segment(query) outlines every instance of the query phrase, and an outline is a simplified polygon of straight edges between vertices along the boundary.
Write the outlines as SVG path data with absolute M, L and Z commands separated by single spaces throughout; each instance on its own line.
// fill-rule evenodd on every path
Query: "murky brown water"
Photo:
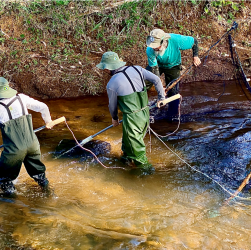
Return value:
M 43 130 L 37 134 L 41 145 L 43 160 L 47 167 L 47 175 L 54 190 L 54 195 L 46 197 L 23 169 L 16 183 L 17 198 L 0 198 L 0 249 L 64 249 L 68 250 L 107 249 L 136 249 L 250 249 L 251 211 L 251 204 L 249 200 L 237 199 L 228 206 L 222 207 L 222 203 L 230 196 L 218 184 L 190 168 L 152 135 L 147 135 L 145 139 L 149 159 L 157 169 L 153 175 L 140 177 L 122 169 L 105 169 L 90 157 L 63 157 L 55 160 L 52 155 L 61 139 L 72 139 L 72 135 L 63 123 L 50 130 Z M 208 175 L 231 192 L 238 187 L 249 171 L 251 159 L 250 151 L 251 137 L 249 132 L 251 123 L 242 124 L 250 109 L 250 102 L 236 83 L 227 82 L 223 96 L 224 83 L 201 83 L 185 84 L 180 87 L 183 100 L 181 107 L 181 125 L 177 133 L 165 139 L 165 143 L 180 157 L 197 169 Z M 88 97 L 74 100 L 52 100 L 47 102 L 54 119 L 64 116 L 79 141 L 93 134 L 112 124 L 108 110 L 106 97 Z M 121 137 L 121 126 L 108 130 L 96 138 L 111 143 L 111 153 L 99 157 L 106 166 L 122 166 L 117 159 L 120 155 Z M 168 123 L 164 121 L 158 121 L 151 127 L 157 132 L 163 135 L 176 128 L 177 123 Z M 34 128 L 44 125 L 39 115 L 34 115 Z M 242 193 L 244 198 L 251 197 L 251 192 L 246 188 Z

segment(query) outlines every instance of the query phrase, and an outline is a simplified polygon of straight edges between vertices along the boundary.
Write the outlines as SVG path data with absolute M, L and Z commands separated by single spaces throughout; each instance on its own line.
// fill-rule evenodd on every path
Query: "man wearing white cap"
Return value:
M 112 76 L 107 85 L 107 90 L 109 101 L 109 110 L 111 114 L 113 127 L 119 125 L 118 110 L 118 105 L 123 114 L 123 126 L 122 149 L 123 152 L 122 161 L 127 162 L 134 162 L 137 167 L 145 173 L 149 173 L 153 171 L 153 169 L 146 156 L 146 151 L 144 141 L 144 137 L 149 124 L 149 115 L 148 98 L 144 80 L 147 80 L 153 83 L 158 94 L 158 101 L 165 100 L 165 94 L 159 77 L 139 66 L 125 66 L 126 62 L 121 61 L 116 53 L 110 51 L 103 54 L 101 61 L 96 67 L 103 70 Z
M 41 161 L 40 145 L 37 138 L 33 130 L 32 119 L 27 109 L 30 109 L 37 112 L 40 112 L 47 128 L 52 128 L 53 126 L 49 110 L 46 104 L 33 99 L 26 95 L 22 94 L 17 94 L 17 91 L 11 88 L 8 81 L 4 78 L 0 76 L 0 127 L 2 135 L 4 149 L 0 158 L 0 187 L 6 195 L 11 195 L 14 193 L 15 189 L 13 182 L 18 176 L 23 162 L 29 175 L 44 189 L 48 187 L 48 181 L 45 175 L 45 166 Z
M 160 29 L 155 29 L 150 32 L 150 36 L 148 36 L 146 42 L 147 46 L 146 52 L 148 60 L 148 65 L 147 69 L 155 74 L 160 77 L 163 72 L 165 77 L 166 88 L 172 81 L 179 78 L 181 69 L 181 50 L 192 49 L 193 53 L 193 62 L 195 66 L 200 66 L 201 62 L 198 56 L 198 43 L 196 38 L 189 36 L 185 36 L 177 34 L 167 33 Z M 175 84 L 177 85 L 169 91 L 167 95 L 169 97 L 179 93 L 179 84 Z M 174 108 L 175 102 L 173 102 L 169 105 L 169 109 Z M 172 110 L 172 114 L 178 111 L 176 110 Z M 151 84 L 147 87 L 150 88 Z

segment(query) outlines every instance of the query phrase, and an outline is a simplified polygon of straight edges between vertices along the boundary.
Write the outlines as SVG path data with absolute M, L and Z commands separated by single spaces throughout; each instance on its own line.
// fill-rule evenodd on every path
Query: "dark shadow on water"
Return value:
M 92 155 L 91 153 L 85 150 L 84 150 L 76 144 L 75 140 L 64 139 L 60 141 L 60 142 L 56 148 L 54 153 L 54 157 L 71 158 L 76 158 L 81 157 L 82 159 L 86 159 Z M 96 156 L 109 154 L 111 149 L 111 145 L 108 143 L 103 141 L 97 140 L 93 140 L 89 142 L 88 142 L 82 146 L 82 147 L 87 149 L 93 152 Z M 68 151 L 70 151 L 68 153 L 64 153 Z M 79 143 L 82 141 L 78 141 Z

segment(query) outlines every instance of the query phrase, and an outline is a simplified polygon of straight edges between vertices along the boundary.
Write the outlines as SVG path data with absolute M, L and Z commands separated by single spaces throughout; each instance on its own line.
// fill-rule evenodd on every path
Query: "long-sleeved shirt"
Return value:
M 36 100 L 28 96 L 23 94 L 19 94 L 20 97 L 23 103 L 24 109 L 25 114 L 27 115 L 28 113 L 28 109 L 32 110 L 36 112 L 40 112 L 45 123 L 51 122 L 51 118 L 48 106 L 44 103 Z M 13 119 L 17 118 L 23 115 L 22 110 L 21 103 L 17 100 L 15 100 L 9 107 L 9 109 L 11 113 Z M 0 106 L 0 123 L 4 123 L 8 121 L 9 121 L 9 116 L 5 107 L 1 105 Z M 0 103 L 1 102 L 7 105 L 9 102 L 17 96 L 13 96 L 15 97 L 9 98 L 0 99 Z
M 168 39 L 168 45 L 163 55 L 159 55 L 158 52 L 154 51 L 154 49 L 150 47 L 147 47 L 146 52 L 148 59 L 148 63 L 150 67 L 154 67 L 158 65 L 160 67 L 167 68 L 171 68 L 180 64 L 181 64 L 181 55 L 180 50 L 185 50 L 190 49 L 193 47 L 195 40 L 193 37 L 189 36 L 185 36 L 177 34 L 170 34 L 170 39 Z
M 123 73 L 120 73 L 113 75 L 107 85 L 107 92 L 109 100 L 109 110 L 111 115 L 114 120 L 118 120 L 117 97 L 120 96 L 125 96 L 133 93 L 134 92 L 129 81 Z M 149 81 L 154 84 L 156 90 L 158 94 L 158 100 L 163 100 L 165 99 L 165 95 L 163 87 L 160 78 L 155 75 L 149 71 L 146 70 L 139 66 L 133 66 L 138 69 L 143 79 Z M 129 67 L 126 71 L 126 72 L 130 78 L 135 88 L 136 92 L 140 92 L 143 90 L 142 81 L 140 76 L 136 70 L 132 67 Z M 123 70 L 126 67 L 124 66 L 115 70 L 113 73 Z

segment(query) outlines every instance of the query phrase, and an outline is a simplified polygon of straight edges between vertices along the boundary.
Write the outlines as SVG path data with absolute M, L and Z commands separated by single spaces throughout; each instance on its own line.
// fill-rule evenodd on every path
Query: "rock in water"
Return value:
M 55 150 L 54 155 L 56 157 L 77 157 L 86 158 L 90 156 L 92 156 L 92 154 L 85 150 L 84 150 L 76 144 L 75 140 L 64 139 L 59 142 L 59 143 Z M 81 146 L 91 151 L 96 155 L 102 155 L 109 154 L 111 149 L 111 145 L 108 143 L 104 141 L 97 140 L 93 140 Z M 74 147 L 76 147 L 69 152 L 62 155 L 63 153 L 68 151 L 69 150 Z M 82 141 L 78 141 L 79 143 Z

